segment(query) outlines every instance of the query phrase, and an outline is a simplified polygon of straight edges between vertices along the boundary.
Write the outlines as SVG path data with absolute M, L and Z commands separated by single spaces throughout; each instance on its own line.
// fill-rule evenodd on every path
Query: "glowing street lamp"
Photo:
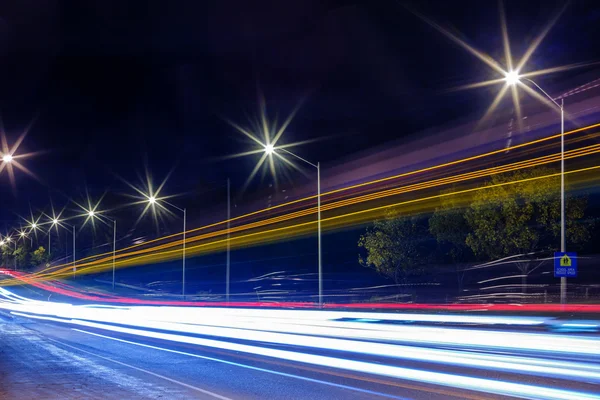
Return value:
M 76 242 L 75 244 L 76 237 L 75 226 L 64 222 L 64 221 L 57 219 L 59 218 L 53 217 L 51 221 L 52 226 L 58 230 L 58 226 L 63 227 L 67 226 L 72 228 L 72 240 L 73 238 L 72 247 L 73 251 L 72 255 L 73 263 L 73 276 L 76 272 Z M 50 246 L 51 242 L 50 241 L 51 229 L 48 230 L 49 242 L 49 248 L 48 252 L 50 253 Z
M 537 99 L 551 107 L 557 106 L 561 114 L 561 252 L 566 252 L 565 223 L 565 198 L 564 175 L 564 96 L 560 97 L 560 104 L 530 78 L 586 66 L 590 64 L 581 63 L 550 68 L 541 70 L 524 72 L 526 65 L 535 51 L 564 11 L 567 3 L 561 8 L 532 42 L 518 62 L 513 65 L 513 58 L 510 49 L 510 43 L 504 8 L 500 7 L 500 18 L 505 59 L 507 68 L 503 68 L 500 62 L 495 60 L 468 44 L 453 33 L 443 28 L 433 21 L 421 15 L 417 14 L 427 23 L 486 64 L 497 73 L 504 75 L 503 79 L 496 79 L 467 85 L 462 88 L 474 88 L 492 85 L 503 82 L 505 83 L 483 117 L 485 119 L 498 105 L 502 97 L 511 89 L 513 100 L 518 122 L 522 121 L 517 88 L 520 88 Z M 566 303 L 566 278 L 561 277 L 561 303 Z M 531 84 L 536 88 L 530 88 Z
M 117 224 L 116 220 L 107 217 L 94 209 L 85 210 L 85 215 L 89 218 L 87 219 L 92 219 L 96 218 L 101 220 L 103 218 L 113 223 L 113 252 L 112 273 L 112 289 L 115 290 L 115 272 L 116 250 L 116 236 Z
M 257 149 L 242 153 L 237 156 L 264 153 L 252 171 L 244 187 L 246 187 L 264 163 L 268 160 L 269 168 L 275 179 L 274 155 L 289 165 L 297 169 L 299 168 L 277 152 L 282 152 L 299 160 L 313 167 L 317 170 L 317 194 L 318 250 L 318 302 L 321 307 L 323 303 L 322 258 L 321 223 L 321 195 L 320 172 L 320 163 L 315 164 L 291 152 L 287 149 L 297 145 L 307 143 L 307 141 L 287 144 L 276 147 L 277 142 L 285 132 L 299 108 L 300 104 L 297 106 L 281 125 L 278 125 L 276 120 L 271 123 L 268 119 L 264 97 L 260 96 L 260 115 L 258 119 L 259 123 L 251 121 L 253 127 L 248 129 L 230 121 L 229 122 L 236 130 L 247 137 L 260 146 Z M 264 142 L 262 138 L 266 139 Z
M 267 155 L 276 154 L 275 150 L 281 151 L 300 160 L 305 163 L 317 169 L 317 219 L 318 241 L 318 300 L 319 306 L 323 306 L 323 292 L 322 269 L 322 249 L 321 226 L 321 194 L 320 171 L 320 163 L 318 162 L 315 164 L 297 155 L 282 147 L 276 148 L 271 144 L 264 145 L 264 151 Z
M 14 157 L 10 154 L 6 154 L 2 157 L 2 161 L 6 163 L 8 163 L 12 162 L 13 158 Z
M 2 246 L 7 245 L 11 243 L 12 239 L 10 236 L 5 236 L 5 238 L 4 239 L 0 241 L 0 246 Z M 17 264 L 16 255 L 17 254 L 13 253 L 14 255 L 13 260 L 14 258 L 14 269 L 16 272 L 17 268 Z M 17 244 L 15 240 L 14 247 L 14 249 L 16 252 Z
M 508 85 L 515 85 L 520 81 L 521 77 L 518 72 L 519 71 L 514 70 L 506 72 L 504 79 Z
M 561 102 L 560 104 L 545 91 L 536 83 L 532 80 L 528 78 L 520 76 L 517 71 L 510 71 L 505 76 L 506 83 L 511 86 L 524 85 L 523 81 L 531 84 L 547 97 L 560 111 L 561 117 L 561 192 L 560 196 L 561 230 L 561 252 L 565 253 L 566 249 L 565 222 L 565 181 L 564 177 L 565 173 L 564 160 L 564 98 L 561 98 Z M 563 305 L 566 301 L 566 293 L 567 277 L 561 277 L 560 293 L 561 303 Z
M 25 231 L 26 230 L 22 230 L 18 232 L 17 242 L 20 239 L 24 240 L 27 238 L 31 239 L 30 240 L 30 245 L 33 246 L 33 239 L 30 235 L 29 237 Z
M 181 208 L 167 201 L 163 198 L 157 198 L 153 195 L 143 195 L 146 197 L 145 201 L 148 205 L 153 207 L 157 205 L 164 208 L 164 206 L 160 203 L 163 203 L 183 213 L 183 220 L 182 243 L 182 295 L 185 299 L 186 291 L 185 293 L 186 279 L 186 267 L 185 263 L 186 259 L 186 227 L 187 213 L 186 208 Z

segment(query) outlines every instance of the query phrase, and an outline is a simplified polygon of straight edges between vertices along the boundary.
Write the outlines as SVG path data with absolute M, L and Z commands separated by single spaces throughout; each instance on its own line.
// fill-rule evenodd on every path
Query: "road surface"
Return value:
M 600 339 L 596 333 L 598 322 L 573 321 L 561 325 L 564 329 L 579 328 L 579 332 L 551 332 L 548 317 L 417 314 L 323 311 L 131 306 L 86 306 L 27 299 L 0 287 L 0 399 L 254 399 L 493 399 L 497 398 L 600 399 Z

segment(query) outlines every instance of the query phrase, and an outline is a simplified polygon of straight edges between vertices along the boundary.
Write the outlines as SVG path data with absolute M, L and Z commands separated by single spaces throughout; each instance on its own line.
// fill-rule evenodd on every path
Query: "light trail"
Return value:
M 600 383 L 600 366 L 597 362 L 600 351 L 600 338 L 503 330 L 396 325 L 382 322 L 421 319 L 425 322 L 447 322 L 510 324 L 512 317 L 516 323 L 549 323 L 553 319 L 545 317 L 471 316 L 318 311 L 159 307 L 98 307 L 92 304 L 85 306 L 31 300 L 0 288 L 0 308 L 10 311 L 13 315 L 91 329 L 159 340 L 166 344 L 182 344 L 241 353 L 375 376 L 383 376 L 396 382 L 411 381 L 479 392 L 527 398 L 570 399 L 599 399 L 597 394 L 571 389 L 576 382 L 585 385 Z M 551 378 L 555 385 L 568 381 L 571 390 L 509 381 L 511 376 L 521 381 L 522 374 Z M 431 367 L 415 369 L 397 366 L 397 360 L 408 360 L 424 363 Z M 472 371 L 498 371 L 505 375 L 500 381 L 481 377 L 482 373 Z M 439 372 L 445 364 L 466 370 L 455 373 Z M 337 351 L 336 356 L 322 356 L 318 351 Z M 287 345 L 285 349 L 270 348 L 265 344 Z M 88 334 L 106 336 L 86 330 Z
M 555 162 L 560 160 L 560 153 L 505 165 L 434 180 L 382 191 L 327 204 L 322 207 L 323 212 L 337 208 L 374 200 L 386 197 L 439 186 L 452 184 L 496 174 L 509 172 L 526 168 L 530 168 Z M 273 224 L 310 215 L 316 212 L 315 207 L 233 228 L 229 232 L 234 233 L 254 228 Z M 591 155 L 600 152 L 600 145 L 596 144 L 566 152 L 564 158 L 568 159 Z M 181 242 L 177 241 L 125 254 L 120 254 L 119 258 L 129 257 L 133 255 L 149 253 L 168 248 L 181 246 Z M 191 243 L 227 234 L 226 229 L 194 237 L 188 239 L 188 243 Z M 113 260 L 112 256 L 99 260 L 95 260 L 89 263 L 80 263 L 80 273 L 83 267 Z M 71 268 L 71 264 L 66 264 L 64 272 Z
M 243 308 L 244 315 L 252 315 L 252 308 L 269 309 L 297 309 L 305 311 L 315 309 L 315 304 L 311 302 L 291 301 L 282 302 L 262 301 L 207 301 L 173 300 L 154 300 L 131 298 L 79 290 L 57 281 L 50 284 L 28 279 L 25 274 L 0 269 L 0 274 L 13 276 L 27 284 L 37 287 L 48 292 L 97 303 L 109 304 L 108 307 L 115 308 L 115 304 L 119 304 L 141 306 L 161 306 L 162 311 L 170 307 L 204 307 L 210 310 L 216 307 Z M 369 310 L 408 311 L 469 312 L 552 313 L 572 314 L 583 313 L 600 313 L 600 305 L 588 304 L 505 304 L 477 303 L 455 304 L 393 303 L 325 303 L 319 311 L 318 316 L 327 315 L 323 310 L 334 310 L 335 315 L 343 315 L 340 310 L 364 309 Z M 485 317 L 461 316 L 444 314 L 443 321 L 454 324 L 505 324 L 525 326 L 543 324 L 547 319 L 539 320 L 535 318 L 512 317 L 502 319 L 495 315 L 489 321 Z M 397 314 L 399 318 L 426 323 L 443 322 L 437 317 L 429 318 L 412 314 Z M 353 318 L 373 319 L 374 315 L 372 311 L 368 314 L 359 314 L 353 312 Z M 390 314 L 386 313 L 380 316 L 381 320 L 396 320 Z M 299 314 L 293 317 L 301 319 L 308 314 Z
M 322 193 L 322 201 L 326 201 L 326 197 L 330 195 L 389 181 L 440 169 L 451 166 L 458 165 L 496 155 L 505 153 L 507 149 L 503 148 L 481 154 L 428 167 L 391 176 L 349 186 Z M 306 197 L 252 212 L 236 217 L 192 229 L 186 231 L 186 235 L 196 232 L 216 227 L 224 224 L 238 221 L 293 205 L 316 199 L 316 195 Z M 550 141 L 561 137 L 560 133 L 549 136 L 524 143 L 511 146 L 511 150 L 515 150 Z M 123 253 L 129 250 L 160 241 L 180 236 L 183 233 L 178 233 L 151 240 L 142 243 L 119 249 L 115 252 Z M 597 123 L 565 132 L 564 135 L 566 136 L 600 127 L 600 123 Z M 101 254 L 87 257 L 78 260 L 78 263 L 103 257 L 113 256 L 111 252 Z M 53 269 L 64 267 L 68 268 L 66 264 L 44 269 L 38 272 L 40 274 Z M 173 243 L 177 243 L 172 245 L 179 245 L 180 241 Z
M 383 211 L 393 207 L 406 206 L 447 197 L 467 194 L 481 190 L 561 176 L 559 172 L 547 175 L 493 185 L 478 187 L 414 199 L 334 216 L 322 219 L 323 229 L 334 229 L 352 224 L 362 223 L 366 220 L 379 217 Z M 304 234 L 309 231 L 316 222 L 310 221 L 288 226 L 231 237 L 231 245 L 235 247 L 258 242 L 263 243 L 279 238 L 283 235 L 287 238 Z M 116 262 L 119 267 L 137 265 L 133 262 L 158 262 L 167 260 L 178 255 L 179 250 L 175 249 L 156 253 L 144 254 L 149 253 L 148 249 L 128 254 L 128 259 Z M 201 254 L 201 252 L 216 251 L 226 244 L 226 238 L 196 245 L 187 248 L 189 254 Z M 100 271 L 104 268 L 112 268 L 111 259 L 106 258 L 86 265 L 80 265 L 84 272 L 90 273 Z M 65 269 L 45 276 L 37 276 L 36 279 L 53 279 L 69 273 L 70 264 Z M 600 166 L 594 166 L 566 172 L 565 174 L 569 175 L 597 170 Z M 172 247 L 176 245 L 166 244 L 165 247 Z M 597 179 L 594 175 L 591 179 Z M 4 285 L 10 284 L 5 281 Z
M 291 374 L 273 370 L 230 361 L 212 357 L 204 356 L 192 353 L 180 351 L 121 339 L 112 337 L 74 328 L 73 329 L 74 331 L 119 342 L 161 351 L 203 359 L 252 370 L 296 379 L 313 383 L 322 384 L 328 386 L 346 389 L 352 391 L 401 400 L 408 400 L 406 398 L 373 391 L 336 383 L 310 378 L 299 375 Z M 480 398 L 474 398 L 478 400 Z

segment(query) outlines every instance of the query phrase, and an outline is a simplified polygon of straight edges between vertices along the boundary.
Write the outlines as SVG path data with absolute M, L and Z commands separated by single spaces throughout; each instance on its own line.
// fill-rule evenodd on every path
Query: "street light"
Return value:
M 34 233 L 36 237 L 36 244 L 37 242 L 37 230 L 43 231 L 40 226 L 41 225 L 37 222 L 39 221 L 41 217 L 39 217 L 36 219 L 33 218 L 33 215 L 32 219 L 28 226 L 29 230 L 30 233 Z M 33 236 L 30 237 L 31 244 L 33 247 Z
M 13 159 L 13 156 L 10 154 L 6 154 L 2 157 L 2 161 L 6 163 L 10 163 Z
M 561 252 L 566 252 L 565 221 L 565 176 L 564 157 L 564 101 L 563 97 L 560 104 L 545 91 L 536 83 L 532 80 L 525 77 L 519 76 L 518 71 L 510 71 L 505 74 L 505 80 L 508 85 L 516 85 L 520 83 L 523 84 L 522 81 L 526 81 L 530 83 L 542 93 L 555 105 L 559 108 L 561 116 L 561 196 L 560 208 L 561 216 Z M 560 294 L 561 304 L 566 303 L 566 299 L 567 277 L 561 277 Z
M 56 227 L 57 231 L 59 226 L 64 227 L 62 226 L 67 226 L 71 228 L 72 228 L 72 240 L 73 238 L 72 247 L 73 251 L 72 255 L 73 263 L 73 274 L 75 277 L 76 269 L 76 245 L 75 241 L 76 236 L 75 227 L 76 226 L 68 224 L 63 221 L 62 221 L 55 217 L 56 218 L 52 218 L 51 222 L 52 226 Z M 49 248 L 48 252 L 50 253 L 50 239 L 51 229 L 48 230 L 49 240 Z
M 30 240 L 30 246 L 34 247 L 33 246 L 33 239 L 31 236 L 27 236 L 27 233 L 23 230 L 22 230 L 18 232 L 19 234 L 19 238 L 18 236 L 17 240 L 21 239 L 26 240 L 24 239 L 29 238 Z
M 517 70 L 511 70 L 506 73 L 504 78 L 508 85 L 515 85 L 519 82 L 521 77 L 520 76 Z
M 319 306 L 323 306 L 323 293 L 322 270 L 322 250 L 321 227 L 321 195 L 320 172 L 320 163 L 318 162 L 315 164 L 293 153 L 282 147 L 276 148 L 271 144 L 264 145 L 264 150 L 267 155 L 275 153 L 275 150 L 279 150 L 302 161 L 307 164 L 317 169 L 317 214 L 318 236 L 318 302 Z
M 13 256 L 14 262 L 14 269 L 16 272 L 17 268 L 17 263 L 16 256 L 17 258 L 16 252 L 17 244 L 15 240 L 14 247 L 15 252 L 13 253 L 14 257 Z M 1 242 L 0 240 L 0 245 L 4 246 L 5 244 L 9 244 L 12 240 L 10 236 L 6 236 Z
M 183 213 L 183 221 L 182 244 L 182 295 L 185 300 L 185 292 L 186 272 L 185 268 L 186 248 L 186 223 L 187 215 L 186 208 L 181 208 L 167 201 L 163 198 L 159 199 L 152 195 L 146 195 L 146 201 L 149 205 L 153 206 L 156 204 L 163 207 L 161 203 L 163 203 Z
M 114 292 L 115 286 L 115 271 L 116 249 L 116 236 L 117 224 L 116 220 L 107 217 L 92 209 L 89 210 L 86 210 L 86 215 L 90 218 L 96 218 L 101 220 L 103 218 L 113 223 L 113 252 L 112 275 L 112 288 Z

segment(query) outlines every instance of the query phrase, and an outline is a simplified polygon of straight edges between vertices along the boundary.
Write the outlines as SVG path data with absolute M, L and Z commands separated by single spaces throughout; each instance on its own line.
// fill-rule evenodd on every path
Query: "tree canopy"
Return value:
M 524 255 L 515 259 L 516 265 L 523 275 L 524 282 L 533 268 L 530 261 L 532 253 L 555 251 L 560 248 L 560 176 L 546 177 L 554 172 L 547 168 L 532 168 L 509 173 L 493 175 L 487 183 L 485 189 L 476 191 L 468 202 L 459 204 L 454 196 L 443 196 L 440 205 L 428 219 L 421 217 L 400 216 L 392 211 L 383 219 L 375 222 L 360 238 L 358 244 L 366 256 L 359 255 L 359 262 L 364 266 L 373 268 L 383 275 L 400 282 L 422 271 L 424 263 L 430 259 L 435 247 L 427 246 L 429 238 L 436 238 L 439 251 L 443 252 L 446 259 L 456 265 L 461 288 L 464 269 L 457 267 L 475 259 L 494 260 L 511 256 Z M 567 249 L 576 249 L 590 238 L 590 224 L 584 221 L 587 197 L 568 196 L 566 200 L 566 227 Z
M 493 175 L 488 183 L 488 189 L 479 191 L 475 194 L 470 206 L 465 213 L 465 218 L 470 228 L 470 232 L 467 236 L 466 243 L 479 258 L 488 259 L 496 259 L 508 256 L 547 250 L 557 250 L 560 246 L 560 176 L 538 179 L 553 172 L 545 168 L 537 168 L 500 175 Z M 581 222 L 588 199 L 584 197 L 575 198 L 569 197 L 566 203 L 567 240 L 569 245 L 579 245 L 588 239 L 589 235 L 588 227 Z M 522 181 L 516 184 L 505 185 L 511 181 Z
M 421 273 L 423 265 L 428 253 L 424 242 L 427 238 L 426 224 L 422 218 L 398 216 L 395 212 L 388 212 L 384 219 L 376 221 L 359 239 L 358 246 L 365 250 L 366 256 L 359 255 L 359 262 L 364 266 L 373 268 L 381 274 L 393 279 L 395 283 L 405 282 L 408 277 Z

